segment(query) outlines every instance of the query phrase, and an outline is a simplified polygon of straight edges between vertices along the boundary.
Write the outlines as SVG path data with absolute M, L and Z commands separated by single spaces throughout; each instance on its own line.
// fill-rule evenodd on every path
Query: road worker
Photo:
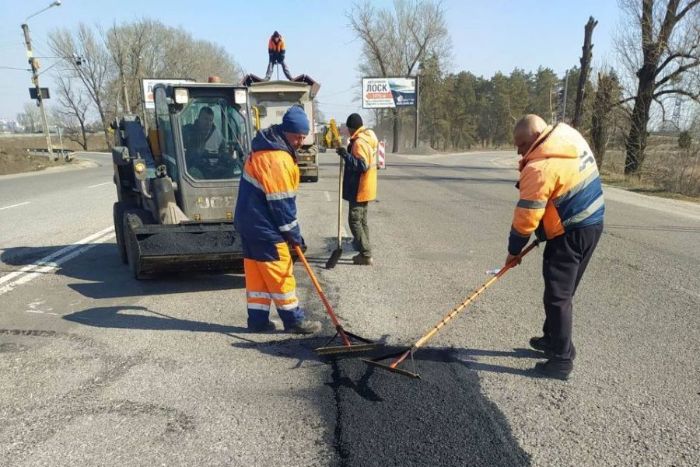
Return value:
M 544 301 L 545 318 L 542 336 L 530 339 L 530 346 L 544 353 L 548 360 L 536 364 L 535 370 L 548 377 L 567 379 L 572 371 L 576 350 L 572 341 L 573 297 L 602 233 L 605 208 L 602 187 L 596 163 L 591 149 L 579 132 L 564 123 L 548 126 L 541 117 L 530 114 L 519 120 L 514 128 L 514 143 L 521 158 L 519 162 L 520 175 L 518 185 L 520 196 L 515 209 L 508 245 L 507 264 L 515 260 L 533 233 L 547 242 L 543 253 Z
M 240 184 L 234 218 L 234 225 L 242 240 L 247 298 L 248 328 L 254 332 L 275 331 L 275 324 L 269 320 L 270 306 L 273 301 L 287 333 L 311 334 L 320 331 L 321 325 L 318 321 L 306 321 L 304 311 L 298 302 L 290 247 L 304 244 L 297 218 L 296 196 L 300 175 L 296 159 L 296 151 L 302 144 L 310 129 L 308 117 L 301 106 L 293 106 L 285 113 L 281 125 L 274 125 L 259 132 L 252 141 L 252 153 L 246 160 Z
M 285 43 L 281 35 L 278 31 L 274 31 L 268 42 L 268 47 L 269 61 L 267 70 L 265 80 L 270 80 L 274 66 L 277 64 L 281 65 L 284 73 L 288 80 L 293 80 L 289 70 L 285 62 L 285 54 L 286 52 Z
M 347 148 L 338 148 L 336 153 L 344 159 L 345 167 L 343 179 L 343 198 L 349 202 L 349 210 L 348 221 L 353 237 L 353 244 L 359 252 L 353 259 L 353 263 L 359 265 L 372 265 L 373 263 L 368 224 L 368 203 L 376 199 L 377 185 L 377 155 L 378 141 L 374 131 L 363 126 L 363 120 L 359 114 L 354 113 L 347 117 L 346 125 L 350 136 L 350 141 Z

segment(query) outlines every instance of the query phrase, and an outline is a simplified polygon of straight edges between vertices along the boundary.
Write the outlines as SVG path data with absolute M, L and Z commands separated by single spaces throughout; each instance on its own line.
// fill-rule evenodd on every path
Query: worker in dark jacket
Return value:
M 368 203 L 376 198 L 377 186 L 377 155 L 378 141 L 374 132 L 370 129 L 364 127 L 361 116 L 355 112 L 347 118 L 346 124 L 350 138 L 350 142 L 347 148 L 338 148 L 337 153 L 344 159 L 345 167 L 343 181 L 343 198 L 349 202 L 349 215 L 348 220 L 353 237 L 353 241 L 360 253 L 353 257 L 353 263 L 360 265 L 373 265 L 367 218 L 368 210 Z
M 517 261 L 517 257 L 533 232 L 547 241 L 543 255 L 544 299 L 545 319 L 542 337 L 533 337 L 529 343 L 534 349 L 544 352 L 549 361 L 536 364 L 536 370 L 544 375 L 566 380 L 572 370 L 576 352 L 572 339 L 573 297 L 602 233 L 605 208 L 602 187 L 596 163 L 591 149 L 579 132 L 562 122 L 550 127 L 538 115 L 526 115 L 515 126 L 514 141 L 520 155 L 519 200 L 515 209 L 508 245 L 506 264 Z
M 286 52 L 284 40 L 278 31 L 274 31 L 273 35 L 269 38 L 268 47 L 269 61 L 267 70 L 265 80 L 270 80 L 274 66 L 277 64 L 281 65 L 284 73 L 288 80 L 293 80 L 289 70 L 285 62 L 285 54 Z
M 319 331 L 322 325 L 316 321 L 307 321 L 297 298 L 290 247 L 304 244 L 297 218 L 296 193 L 299 183 L 299 171 L 295 155 L 309 131 L 309 122 L 303 108 L 294 105 L 285 114 L 281 125 L 274 125 L 258 133 L 252 142 L 252 153 L 246 160 L 240 184 L 234 218 L 234 225 L 242 240 L 247 297 L 248 327 L 253 332 L 272 331 L 276 328 L 269 319 L 270 307 L 273 302 L 287 332 L 309 334 Z

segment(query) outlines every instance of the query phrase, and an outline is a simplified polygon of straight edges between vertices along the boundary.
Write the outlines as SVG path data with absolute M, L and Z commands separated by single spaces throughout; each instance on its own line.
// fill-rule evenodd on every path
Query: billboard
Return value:
M 399 77 L 393 78 L 389 77 L 387 78 L 363 78 L 362 82 L 363 92 L 363 108 L 367 109 L 390 108 L 405 106 L 416 106 L 416 79 Z
M 142 84 L 143 100 L 146 109 L 155 109 L 153 90 L 153 88 L 157 83 L 170 84 L 172 85 L 177 84 L 189 83 L 194 82 L 194 80 L 188 79 L 142 79 Z

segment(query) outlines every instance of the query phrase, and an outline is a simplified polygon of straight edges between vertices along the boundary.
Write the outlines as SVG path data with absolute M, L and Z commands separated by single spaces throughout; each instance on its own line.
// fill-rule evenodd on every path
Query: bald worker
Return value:
M 530 339 L 530 347 L 544 353 L 548 360 L 536 364 L 535 370 L 543 375 L 559 379 L 567 379 L 572 371 L 576 352 L 572 339 L 572 302 L 577 288 L 602 233 L 605 207 L 601 183 L 596 163 L 590 147 L 578 131 L 562 122 L 551 127 L 539 116 L 531 114 L 519 119 L 514 130 L 514 143 L 521 158 L 519 163 L 520 177 L 517 186 L 521 194 L 514 213 L 508 245 L 507 264 L 514 260 L 524 247 L 533 233 L 546 243 L 543 255 L 544 299 L 545 318 L 542 336 Z

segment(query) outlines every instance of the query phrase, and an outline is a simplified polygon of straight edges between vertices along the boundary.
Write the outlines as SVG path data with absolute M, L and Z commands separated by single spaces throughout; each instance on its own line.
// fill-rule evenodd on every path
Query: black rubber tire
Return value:
M 117 246 L 122 263 L 128 264 L 127 252 L 125 243 L 123 225 L 124 212 L 126 211 L 124 204 L 120 202 L 116 202 L 113 206 L 113 219 Z
M 141 271 L 139 266 L 140 262 L 138 246 L 134 230 L 146 224 L 150 223 L 150 215 L 146 211 L 138 209 L 124 210 L 122 226 L 127 259 L 132 274 L 135 279 L 143 279 L 147 277 Z

